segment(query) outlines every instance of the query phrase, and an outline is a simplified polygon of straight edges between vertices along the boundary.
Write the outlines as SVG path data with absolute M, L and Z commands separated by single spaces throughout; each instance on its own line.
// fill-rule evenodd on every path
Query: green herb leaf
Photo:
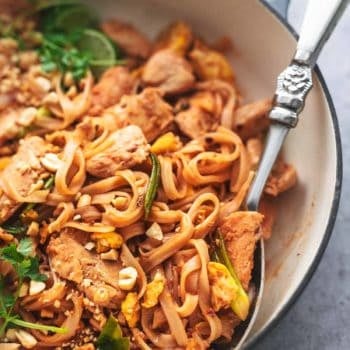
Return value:
M 10 323 L 12 323 L 12 324 L 26 328 L 34 329 L 39 330 L 48 331 L 60 334 L 63 334 L 67 332 L 67 329 L 65 328 L 52 326 L 39 324 L 29 322 L 21 320 L 17 318 L 10 320 Z
M 25 238 L 20 241 L 17 247 L 17 252 L 21 254 L 25 257 L 29 257 L 33 252 L 33 248 L 31 239 L 29 238 Z
M 0 250 L 0 257 L 4 260 L 8 262 L 14 266 L 23 262 L 24 258 L 22 254 L 17 251 L 17 248 L 15 244 L 11 244 L 1 249 Z
M 129 338 L 122 336 L 122 331 L 118 322 L 112 315 L 110 315 L 97 340 L 98 350 L 128 350 L 130 347 L 130 342 Z
M 47 279 L 46 275 L 39 273 L 39 261 L 37 257 L 31 256 L 33 249 L 32 243 L 29 238 L 25 238 L 19 242 L 19 245 L 11 244 L 1 249 L 0 250 L 0 257 L 11 264 L 15 270 L 20 280 L 27 278 L 39 281 L 43 281 Z
M 44 189 L 52 189 L 55 183 L 55 177 L 56 176 L 52 175 L 47 179 L 46 180 L 44 184 Z
M 146 192 L 144 205 L 145 211 L 145 218 L 147 219 L 150 213 L 154 199 L 155 199 L 157 191 L 159 185 L 160 175 L 160 163 L 156 155 L 152 153 L 151 152 L 150 156 L 152 163 L 152 169 L 150 179 L 150 181 Z
M 39 272 L 39 261 L 37 257 L 32 256 L 33 250 L 32 241 L 28 238 L 21 240 L 18 245 L 12 244 L 0 249 L 0 258 L 3 260 L 8 262 L 12 265 L 18 276 L 18 284 L 16 292 L 14 294 L 10 294 L 6 288 L 7 285 L 4 277 L 0 275 L 0 319 L 2 320 L 0 328 L 0 338 L 4 333 L 9 324 L 21 327 L 48 331 L 58 333 L 65 333 L 67 330 L 63 328 L 38 324 L 24 321 L 20 319 L 18 315 L 14 314 L 13 310 L 18 298 L 20 290 L 22 286 L 24 278 L 28 278 L 32 280 L 41 281 L 45 281 L 47 277 Z
M 47 276 L 45 274 L 41 274 L 39 271 L 39 261 L 37 257 L 33 257 L 31 258 L 30 259 L 30 263 L 27 267 L 26 271 L 25 272 L 25 277 L 35 281 L 42 281 L 42 282 L 47 280 Z

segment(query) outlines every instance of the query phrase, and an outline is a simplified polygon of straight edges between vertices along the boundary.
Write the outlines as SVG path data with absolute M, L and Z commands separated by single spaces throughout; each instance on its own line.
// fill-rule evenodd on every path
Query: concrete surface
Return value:
M 331 239 L 322 261 L 307 288 L 294 306 L 273 331 L 268 334 L 253 350 L 279 350 L 284 349 L 301 350 L 308 349 L 326 350 L 350 349 L 350 208 L 350 70 L 350 6 L 349 6 L 331 38 L 324 49 L 319 59 L 319 65 L 327 83 L 337 111 L 342 136 L 344 171 L 342 197 L 336 225 Z M 292 0 L 288 19 L 298 31 L 306 0 Z

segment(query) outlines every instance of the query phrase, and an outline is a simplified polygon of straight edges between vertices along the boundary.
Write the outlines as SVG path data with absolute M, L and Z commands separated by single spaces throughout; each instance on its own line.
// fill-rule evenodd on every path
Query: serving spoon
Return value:
M 246 208 L 251 211 L 257 211 L 262 193 L 271 170 L 279 154 L 284 141 L 290 129 L 296 127 L 299 115 L 303 109 L 306 97 L 313 85 L 312 80 L 312 71 L 319 55 L 324 45 L 330 36 L 349 1 L 345 0 L 309 0 L 304 17 L 295 53 L 289 65 L 277 78 L 277 85 L 272 108 L 269 113 L 269 118 L 271 122 L 267 136 L 264 151 L 255 176 L 246 199 Z M 245 322 L 244 327 L 234 345 L 235 350 L 241 349 L 255 322 L 261 303 L 263 291 L 265 267 L 264 244 L 262 237 L 255 252 L 255 265 L 253 273 L 253 280 L 256 290 L 256 295 L 254 303 L 251 308 L 250 318 Z

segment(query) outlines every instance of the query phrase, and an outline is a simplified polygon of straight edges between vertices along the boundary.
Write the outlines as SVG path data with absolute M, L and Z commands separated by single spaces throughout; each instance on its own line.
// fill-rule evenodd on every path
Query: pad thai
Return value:
M 266 185 L 259 212 L 245 211 L 244 201 L 262 152 L 271 100 L 265 99 L 246 103 L 235 81 L 235 73 L 226 55 L 233 53 L 230 39 L 223 37 L 214 43 L 206 41 L 182 21 L 172 23 L 152 41 L 133 25 L 116 18 L 101 21 L 91 9 L 76 1 L 4 1 L 0 5 L 0 349 L 77 349 L 81 350 L 136 349 L 207 349 L 215 344 L 230 343 L 237 327 L 248 318 L 254 294 L 252 275 L 256 243 L 261 238 L 270 238 L 276 214 L 276 197 L 296 184 L 296 169 L 279 158 Z

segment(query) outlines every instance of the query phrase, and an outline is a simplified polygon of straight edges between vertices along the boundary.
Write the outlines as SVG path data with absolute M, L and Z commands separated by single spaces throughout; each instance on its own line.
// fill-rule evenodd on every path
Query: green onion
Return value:
M 27 226 L 22 223 L 22 222 L 18 220 L 12 223 L 5 223 L 1 225 L 1 228 L 5 230 L 7 232 L 11 234 L 16 234 L 14 235 L 20 234 L 24 234 L 27 230 Z
M 26 328 L 32 329 L 45 331 L 49 331 L 55 333 L 62 334 L 67 333 L 67 329 L 65 328 L 58 327 L 40 324 L 33 323 L 25 321 L 15 318 L 11 318 L 9 321 L 11 324 Z
M 150 156 L 152 163 L 152 169 L 151 173 L 150 180 L 145 197 L 144 207 L 145 209 L 145 218 L 147 219 L 150 213 L 152 206 L 154 200 L 156 195 L 159 183 L 160 175 L 160 163 L 156 155 L 152 153 L 151 152 Z
M 56 176 L 52 175 L 45 181 L 44 185 L 44 189 L 49 189 L 53 188 L 55 181 L 55 177 Z
M 221 233 L 218 230 L 218 247 L 213 254 L 213 258 L 217 261 L 225 265 L 233 278 L 237 286 L 237 295 L 235 299 L 231 303 L 231 307 L 234 312 L 240 319 L 244 321 L 247 317 L 249 313 L 250 303 L 249 298 L 240 281 L 237 275 L 227 252 L 224 240 Z
M 111 315 L 108 319 L 99 336 L 97 340 L 98 350 L 129 350 L 130 346 L 130 341 L 128 337 L 123 337 L 121 328 L 117 320 Z

